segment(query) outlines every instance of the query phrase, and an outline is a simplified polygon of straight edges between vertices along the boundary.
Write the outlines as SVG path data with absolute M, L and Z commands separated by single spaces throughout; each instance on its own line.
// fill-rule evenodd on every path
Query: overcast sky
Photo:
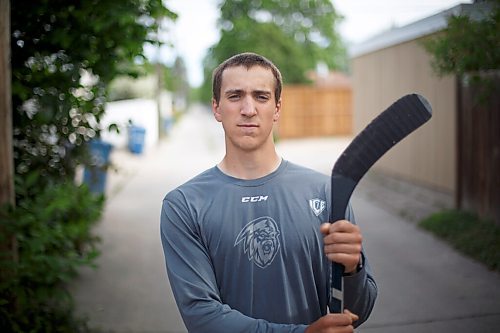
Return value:
M 393 26 L 401 26 L 450 8 L 460 3 L 469 3 L 473 1 L 465 0 L 461 1 L 453 0 L 332 0 L 334 7 L 344 18 L 338 29 L 343 39 L 349 43 L 359 43 L 378 33 L 389 29 Z M 218 15 L 216 4 L 219 0 L 166 0 L 167 7 L 177 13 L 179 17 L 174 25 L 168 28 L 168 40 L 174 44 L 175 48 L 163 48 L 159 55 L 164 63 L 171 64 L 177 55 L 183 57 L 187 65 L 189 82 L 194 86 L 198 86 L 203 80 L 202 66 L 201 62 L 206 53 L 207 49 L 218 41 L 218 32 L 216 28 L 216 22 Z

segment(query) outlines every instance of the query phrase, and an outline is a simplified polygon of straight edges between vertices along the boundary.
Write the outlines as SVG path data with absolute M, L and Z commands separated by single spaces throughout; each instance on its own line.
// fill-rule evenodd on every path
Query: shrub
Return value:
M 0 254 L 1 277 L 0 288 L 0 332 L 77 332 L 86 331 L 85 321 L 74 317 L 71 296 L 65 288 L 65 283 L 75 276 L 80 266 L 94 266 L 93 262 L 98 254 L 97 248 L 98 238 L 92 235 L 91 228 L 100 217 L 104 200 L 103 196 L 97 196 L 91 193 L 85 185 L 78 186 L 68 182 L 52 185 L 31 199 L 23 200 L 16 208 L 2 208 L 0 226 L 2 231 L 0 243 L 7 244 L 9 239 L 15 239 L 16 250 L 2 248 Z M 18 181 L 17 189 L 22 192 L 34 190 L 30 187 L 36 183 L 37 176 L 33 174 L 23 182 Z

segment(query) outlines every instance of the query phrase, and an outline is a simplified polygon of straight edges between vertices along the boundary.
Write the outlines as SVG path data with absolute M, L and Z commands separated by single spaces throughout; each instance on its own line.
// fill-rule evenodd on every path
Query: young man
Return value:
M 354 224 L 351 211 L 348 219 L 328 224 L 330 196 L 330 181 L 328 176 L 293 164 L 282 159 L 275 150 L 272 130 L 280 115 L 282 79 L 279 71 L 267 58 L 251 53 L 243 53 L 226 60 L 214 71 L 212 111 L 216 120 L 222 124 L 225 134 L 226 154 L 220 163 L 167 194 L 164 200 L 161 215 L 161 236 L 169 279 L 180 313 L 189 332 L 211 333 L 288 332 L 350 332 L 368 318 L 375 301 L 377 288 L 362 250 L 362 238 L 359 227 Z M 345 265 L 344 291 L 346 312 L 342 314 L 327 314 L 331 260 Z

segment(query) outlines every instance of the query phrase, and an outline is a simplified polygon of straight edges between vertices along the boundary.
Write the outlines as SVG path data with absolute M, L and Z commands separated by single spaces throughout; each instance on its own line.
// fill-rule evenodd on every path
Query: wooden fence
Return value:
M 283 88 L 282 95 L 283 104 L 279 122 L 276 129 L 279 138 L 293 138 L 327 136 L 344 136 L 352 134 L 352 91 L 350 87 L 326 87 L 295 85 L 288 85 Z
M 457 140 L 458 145 L 457 206 L 462 209 L 476 211 L 480 216 L 493 220 L 500 226 L 500 71 L 482 75 L 483 79 L 489 80 L 486 88 L 479 88 L 462 80 L 459 89 L 458 127 Z M 481 101 L 481 96 L 486 91 L 488 91 L 489 99 Z

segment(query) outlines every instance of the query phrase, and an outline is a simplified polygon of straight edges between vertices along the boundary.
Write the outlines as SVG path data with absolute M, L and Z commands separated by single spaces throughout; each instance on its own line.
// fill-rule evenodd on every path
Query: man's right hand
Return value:
M 344 313 L 327 314 L 308 326 L 305 333 L 350 333 L 354 332 L 353 322 L 359 319 L 359 317 L 347 310 L 344 310 Z

